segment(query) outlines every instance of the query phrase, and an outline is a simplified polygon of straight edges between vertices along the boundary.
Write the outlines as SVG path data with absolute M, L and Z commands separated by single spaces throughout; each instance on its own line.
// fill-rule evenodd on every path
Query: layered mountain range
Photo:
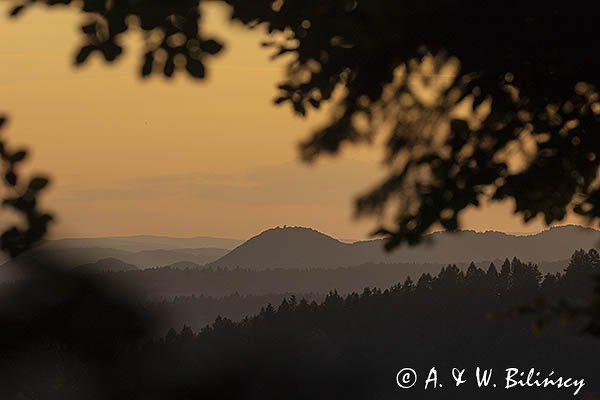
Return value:
M 528 261 L 544 264 L 567 260 L 576 249 L 590 249 L 600 245 L 600 231 L 573 225 L 550 228 L 540 233 L 525 235 L 516 235 L 499 232 L 460 231 L 455 233 L 441 232 L 428 235 L 422 243 L 414 247 L 404 246 L 390 253 L 384 252 L 382 239 L 349 243 L 341 241 L 313 229 L 301 227 L 280 227 L 269 229 L 243 242 L 238 240 L 205 237 L 191 238 L 177 238 L 150 236 L 65 239 L 45 242 L 27 256 L 35 260 L 58 259 L 66 268 L 79 268 L 92 272 L 128 271 L 138 269 L 169 267 L 180 269 L 211 268 L 262 270 L 271 269 L 326 269 L 356 266 L 369 263 L 403 264 L 441 264 L 495 261 L 515 257 Z M 6 261 L 0 267 L 0 280 L 8 280 L 18 270 L 19 260 Z
M 460 231 L 455 233 L 441 232 L 428 235 L 422 243 L 413 247 L 404 246 L 392 252 L 383 252 L 384 240 L 376 240 L 345 243 L 312 229 L 299 227 L 270 229 L 252 238 L 209 265 L 216 267 L 258 269 L 281 268 L 294 269 L 343 267 L 368 263 L 434 263 L 441 264 L 489 261 L 515 257 L 528 261 L 542 263 L 568 259 L 574 251 L 581 248 L 588 249 L 597 247 L 600 243 L 600 231 L 583 227 L 570 225 L 550 229 L 536 234 L 526 235 L 515 235 L 499 232 Z

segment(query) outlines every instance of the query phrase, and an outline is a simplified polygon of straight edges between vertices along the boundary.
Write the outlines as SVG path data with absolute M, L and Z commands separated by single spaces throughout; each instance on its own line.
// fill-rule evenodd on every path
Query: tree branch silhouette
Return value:
M 19 176 L 18 171 L 19 164 L 27 158 L 27 151 L 21 149 L 14 151 L 10 150 L 5 140 L 0 135 L 0 152 L 2 180 L 2 207 L 8 208 L 15 213 L 21 222 L 5 228 L 4 232 L 0 236 L 0 249 L 6 252 L 12 257 L 16 257 L 29 249 L 46 235 L 49 223 L 53 220 L 51 215 L 39 210 L 38 196 L 47 186 L 50 180 L 43 176 L 34 176 L 28 180 Z M 6 118 L 0 116 L 0 130 L 6 124 Z

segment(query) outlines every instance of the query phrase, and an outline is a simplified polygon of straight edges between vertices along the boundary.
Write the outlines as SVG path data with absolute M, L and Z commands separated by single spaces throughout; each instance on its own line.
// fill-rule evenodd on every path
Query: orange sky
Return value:
M 81 69 L 75 69 L 71 63 L 78 41 L 78 16 L 68 10 L 37 7 L 16 20 L 5 18 L 7 7 L 1 7 L 0 32 L 0 111 L 10 115 L 11 123 L 4 133 L 11 143 L 30 146 L 34 157 L 29 163 L 35 171 L 49 171 L 53 177 L 53 185 L 44 203 L 57 214 L 59 219 L 52 232 L 54 237 L 153 234 L 182 236 L 205 235 L 245 238 L 265 228 L 283 224 L 310 226 L 340 238 L 364 238 L 376 221 L 352 219 L 352 199 L 373 184 L 381 174 L 378 166 L 379 152 L 373 148 L 347 149 L 341 157 L 308 167 L 297 161 L 297 145 L 324 116 L 317 115 L 305 120 L 293 116 L 288 108 L 272 106 L 276 83 L 282 74 L 281 64 L 270 63 L 268 52 L 259 47 L 261 34 L 225 23 L 225 9 L 212 6 L 207 13 L 208 29 L 226 41 L 227 51 L 209 64 L 209 80 L 201 84 L 183 77 L 168 81 L 157 77 L 145 82 L 138 78 L 138 53 L 134 37 L 129 39 L 130 51 L 119 63 L 109 66 L 97 60 Z M 506 204 L 468 214 L 463 220 L 465 227 L 479 230 L 534 231 L 541 229 L 541 224 L 523 225 L 510 214 L 511 204 Z

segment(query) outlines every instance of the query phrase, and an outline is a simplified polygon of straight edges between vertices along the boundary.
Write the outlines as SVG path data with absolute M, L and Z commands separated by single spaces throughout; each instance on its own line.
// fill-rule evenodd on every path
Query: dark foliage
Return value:
M 52 216 L 39 210 L 38 203 L 38 195 L 45 189 L 49 182 L 47 178 L 42 176 L 34 176 L 27 181 L 18 175 L 19 164 L 27 158 L 27 151 L 22 149 L 11 151 L 4 138 L 0 135 L 0 165 L 1 183 L 0 188 L 2 207 L 11 210 L 20 221 L 10 227 L 0 226 L 3 231 L 0 236 L 0 250 L 7 252 L 10 256 L 14 257 L 31 248 L 34 244 L 45 236 L 49 224 L 52 220 Z M 7 122 L 5 118 L 0 115 L 0 131 Z
M 61 261 L 48 259 L 41 263 L 29 262 L 22 265 L 35 271 L 37 278 L 12 286 L 3 287 L 0 297 L 0 374 L 2 378 L 0 386 L 0 399 L 33 398 L 50 399 L 89 398 L 79 392 L 81 383 L 86 382 L 96 388 L 98 398 L 114 398 L 115 376 L 113 370 L 116 361 L 126 353 L 131 351 L 141 340 L 152 332 L 153 323 L 149 317 L 140 312 L 140 308 L 129 301 L 127 296 L 115 289 L 109 288 L 89 275 L 63 270 Z
M 542 314 L 536 323 L 536 328 L 541 329 L 550 321 L 558 316 L 564 322 L 572 321 L 578 318 L 585 317 L 588 322 L 585 328 L 585 332 L 600 337 L 600 254 L 595 250 L 586 251 L 580 250 L 573 254 L 564 275 L 556 274 L 547 274 L 542 285 L 542 289 L 560 300 L 555 302 L 549 302 L 545 297 L 531 303 L 522 305 L 509 314 L 522 313 L 529 313 Z

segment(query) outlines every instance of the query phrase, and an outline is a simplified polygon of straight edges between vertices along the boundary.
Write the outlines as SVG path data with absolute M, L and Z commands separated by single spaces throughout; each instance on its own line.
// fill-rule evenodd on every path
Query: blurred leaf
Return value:
M 154 57 L 152 53 L 148 52 L 145 56 L 144 63 L 142 67 L 142 76 L 145 77 L 149 76 L 152 72 L 154 61 Z
M 17 183 L 17 176 L 14 171 L 10 170 L 5 173 L 5 179 L 8 184 L 12 186 L 15 186 Z
M 12 17 L 16 17 L 25 9 L 25 5 L 20 5 L 15 7 L 11 10 L 10 15 Z
M 47 186 L 49 182 L 47 178 L 39 177 L 35 177 L 30 181 L 29 185 L 29 189 L 35 192 L 41 191 L 42 190 Z
M 83 32 L 88 35 L 96 34 L 97 24 L 96 22 L 91 22 L 91 23 L 83 25 L 81 28 L 82 32 Z
M 203 79 L 205 76 L 205 70 L 204 65 L 200 61 L 192 59 L 188 59 L 186 66 L 187 71 L 194 77 L 199 79 Z
M 76 64 L 83 64 L 89 57 L 94 51 L 98 50 L 99 49 L 95 46 L 91 45 L 88 45 L 81 48 L 76 57 Z
M 17 163 L 22 161 L 27 157 L 27 153 L 25 150 L 21 150 L 17 152 L 10 156 L 10 162 L 15 163 Z
M 203 42 L 202 42 L 201 46 L 202 50 L 209 54 L 213 55 L 217 54 L 223 49 L 223 45 L 218 42 L 214 40 L 210 39 Z

